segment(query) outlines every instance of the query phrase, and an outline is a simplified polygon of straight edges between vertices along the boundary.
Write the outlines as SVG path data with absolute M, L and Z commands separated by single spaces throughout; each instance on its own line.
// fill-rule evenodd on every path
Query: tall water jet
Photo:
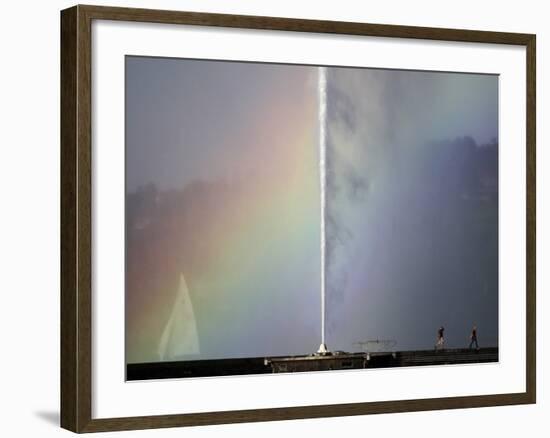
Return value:
M 321 209 L 320 232 L 321 274 L 321 343 L 317 353 L 322 354 L 328 353 L 328 349 L 325 342 L 326 302 L 326 265 L 325 261 L 326 257 L 325 220 L 326 196 L 326 137 L 327 91 L 327 67 L 318 67 L 318 111 L 319 133 L 319 164 L 320 186 L 320 205 Z

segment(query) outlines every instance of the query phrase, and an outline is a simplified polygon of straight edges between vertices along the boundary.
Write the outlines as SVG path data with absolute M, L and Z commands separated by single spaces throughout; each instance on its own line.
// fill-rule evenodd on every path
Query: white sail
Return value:
M 167 322 L 160 339 L 158 350 L 159 356 L 161 361 L 182 358 L 183 356 L 196 355 L 200 355 L 200 349 L 196 322 L 192 303 L 184 276 L 180 273 L 180 280 L 178 289 L 170 317 Z

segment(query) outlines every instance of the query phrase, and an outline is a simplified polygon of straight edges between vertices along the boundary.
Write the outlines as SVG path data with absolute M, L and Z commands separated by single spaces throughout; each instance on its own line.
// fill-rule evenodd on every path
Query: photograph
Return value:
M 379 368 L 481 364 L 499 362 L 499 74 L 237 61 L 126 55 L 124 60 L 125 180 L 125 353 L 126 381 L 136 380 L 331 371 L 348 372 Z
M 386 432 L 385 415 L 425 411 L 438 434 L 455 412 L 462 420 L 484 407 L 531 405 L 516 412 L 538 409 L 537 351 L 536 242 L 537 32 L 544 27 L 518 24 L 518 10 L 513 10 L 514 24 L 495 24 L 494 8 L 472 25 L 470 12 L 453 11 L 454 20 L 406 19 L 397 15 L 385 21 L 368 10 L 345 17 L 340 4 L 328 16 L 310 8 L 299 14 L 220 8 L 202 11 L 76 4 L 60 11 L 59 91 L 46 86 L 43 91 L 58 96 L 60 125 L 51 124 L 59 134 L 59 272 L 59 351 L 59 421 L 62 428 L 79 433 L 304 420 L 339 418 L 369 416 L 369 431 Z M 453 431 L 464 436 L 471 421 L 454 421 Z M 425 429 L 398 421 L 401 432 Z M 511 425 L 528 424 L 522 413 Z

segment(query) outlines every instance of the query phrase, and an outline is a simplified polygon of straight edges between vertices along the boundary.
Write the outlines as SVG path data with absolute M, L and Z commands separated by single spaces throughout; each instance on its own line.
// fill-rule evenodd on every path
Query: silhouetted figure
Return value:
M 435 347 L 437 349 L 443 349 L 444 347 L 444 327 L 442 326 L 438 329 L 437 338 L 437 339 Z
M 471 349 L 475 342 L 476 350 L 479 350 L 479 348 L 477 336 L 477 328 L 474 324 L 470 337 L 470 343 L 469 348 Z

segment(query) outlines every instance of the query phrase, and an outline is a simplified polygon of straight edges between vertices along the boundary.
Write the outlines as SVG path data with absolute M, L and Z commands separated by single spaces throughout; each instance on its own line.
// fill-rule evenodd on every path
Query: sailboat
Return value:
M 161 336 L 158 349 L 158 353 L 161 361 L 180 359 L 185 356 L 194 355 L 200 355 L 200 347 L 197 328 L 193 306 L 190 297 L 188 288 L 184 276 L 180 272 L 180 280 L 172 311 Z

